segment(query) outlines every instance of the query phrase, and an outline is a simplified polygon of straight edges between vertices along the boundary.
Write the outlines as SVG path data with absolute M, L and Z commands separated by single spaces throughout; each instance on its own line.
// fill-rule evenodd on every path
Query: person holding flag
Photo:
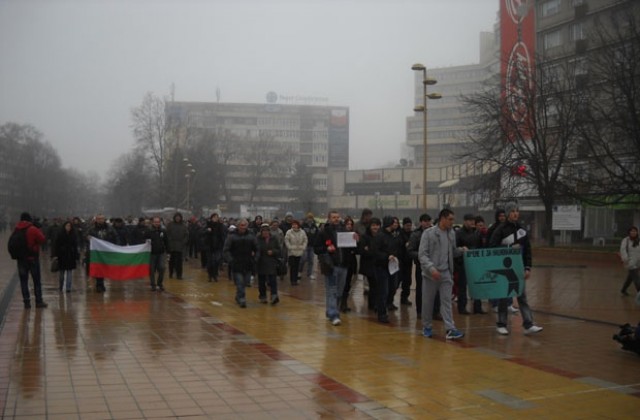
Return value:
M 104 214 L 97 214 L 95 220 L 88 232 L 88 241 L 89 251 L 88 253 L 90 256 L 88 261 L 89 265 L 89 275 L 95 278 L 95 291 L 98 293 L 102 293 L 106 291 L 104 280 L 105 276 L 99 274 L 100 270 L 97 270 L 96 262 L 93 258 L 91 244 L 91 237 L 115 244 L 117 241 L 117 236 L 114 229 L 106 223 L 106 218 Z
M 155 216 L 152 220 L 152 227 L 146 231 L 146 239 L 150 242 L 151 250 L 149 268 L 149 274 L 151 291 L 164 291 L 163 282 L 165 269 L 166 253 L 168 249 L 168 238 L 159 216 Z

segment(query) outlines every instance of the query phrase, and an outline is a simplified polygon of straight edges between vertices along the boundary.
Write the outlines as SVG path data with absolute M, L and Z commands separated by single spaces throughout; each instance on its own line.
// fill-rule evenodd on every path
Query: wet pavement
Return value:
M 620 323 L 640 321 L 640 308 L 618 292 L 626 273 L 615 261 L 556 253 L 533 259 L 537 266 L 526 288 L 536 321 L 545 330 L 535 336 L 523 336 L 520 316 L 511 316 L 510 336 L 496 335 L 494 315 L 455 315 L 457 326 L 467 334 L 460 342 L 445 342 L 441 323 L 434 324 L 434 339 L 423 338 L 414 307 L 402 306 L 390 315 L 390 325 L 379 324 L 367 309 L 361 280 L 355 283 L 350 304 L 354 311 L 342 316 L 343 324 L 334 328 L 325 318 L 323 281 L 304 278 L 297 288 L 280 281 L 280 303 L 276 306 L 258 303 L 257 287 L 248 288 L 248 307 L 242 310 L 234 302 L 234 288 L 224 275 L 218 283 L 210 283 L 197 261 L 186 262 L 185 280 L 167 279 L 165 293 L 150 292 L 147 280 L 108 282 L 106 294 L 95 293 L 92 282 L 76 269 L 73 293 L 59 293 L 56 277 L 46 272 L 43 291 L 50 308 L 23 310 L 19 287 L 12 297 L 0 335 L 0 417 L 10 419 L 80 419 L 245 418 L 250 419 L 349 418 L 579 418 L 583 419 L 638 418 L 640 407 L 640 356 L 624 351 L 611 338 Z M 5 252 L 0 258 L 0 274 L 4 283 L 16 272 Z

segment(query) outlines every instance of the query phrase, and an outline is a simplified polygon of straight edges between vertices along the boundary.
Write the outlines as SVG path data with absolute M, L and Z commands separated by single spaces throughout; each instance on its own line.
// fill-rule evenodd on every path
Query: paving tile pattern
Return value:
M 218 283 L 210 283 L 196 261 L 187 262 L 185 280 L 167 279 L 165 293 L 151 292 L 146 280 L 107 283 L 107 294 L 94 293 L 93 283 L 77 271 L 73 293 L 58 293 L 54 276 L 45 274 L 45 298 L 50 308 L 23 310 L 18 289 L 12 298 L 0 335 L 0 419 L 159 419 L 163 418 L 214 419 L 417 418 L 636 418 L 640 408 L 640 356 L 620 350 L 611 338 L 616 324 L 635 321 L 640 312 L 630 299 L 617 294 L 625 272 L 608 262 L 570 261 L 548 257 L 526 286 L 537 322 L 545 328 L 538 336 L 523 336 L 520 316 L 510 316 L 510 336 L 496 335 L 494 314 L 455 316 L 458 327 L 467 333 L 461 342 L 446 342 L 441 324 L 435 323 L 433 339 L 422 338 L 414 307 L 403 306 L 391 314 L 391 325 L 381 325 L 367 309 L 361 280 L 355 283 L 350 304 L 353 311 L 343 316 L 342 326 L 332 327 L 325 318 L 323 281 L 304 279 L 297 288 L 280 281 L 280 304 L 275 306 L 258 303 L 256 286 L 248 289 L 248 308 L 242 309 L 233 302 L 234 288 L 224 275 Z M 0 256 L 0 276 L 12 276 L 12 261 Z

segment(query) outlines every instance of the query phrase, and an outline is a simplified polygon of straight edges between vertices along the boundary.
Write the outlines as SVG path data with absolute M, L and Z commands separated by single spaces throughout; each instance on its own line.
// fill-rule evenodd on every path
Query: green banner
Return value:
M 464 253 L 464 263 L 468 287 L 470 296 L 475 299 L 497 299 L 518 296 L 524 291 L 524 267 L 520 248 L 486 248 L 470 250 Z

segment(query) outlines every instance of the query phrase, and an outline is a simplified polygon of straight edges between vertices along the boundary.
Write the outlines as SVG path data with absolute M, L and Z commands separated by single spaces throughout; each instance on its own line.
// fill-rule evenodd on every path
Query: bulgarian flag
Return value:
M 108 278 L 114 280 L 122 280 L 137 279 L 149 276 L 149 271 L 151 246 L 150 242 L 141 245 L 125 246 L 119 246 L 103 240 L 98 239 L 94 237 L 90 237 L 90 267 L 89 272 L 90 276 L 100 278 Z

